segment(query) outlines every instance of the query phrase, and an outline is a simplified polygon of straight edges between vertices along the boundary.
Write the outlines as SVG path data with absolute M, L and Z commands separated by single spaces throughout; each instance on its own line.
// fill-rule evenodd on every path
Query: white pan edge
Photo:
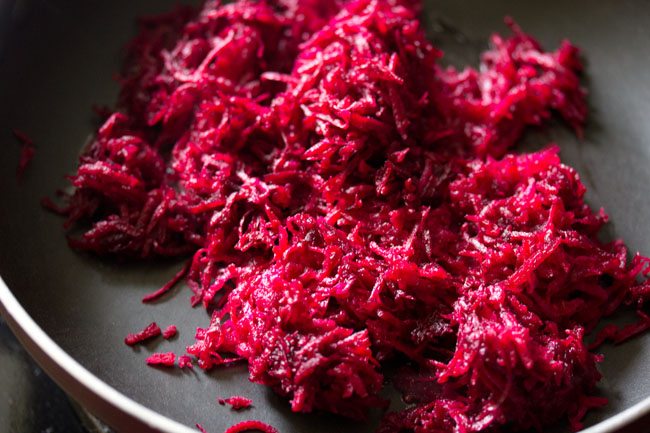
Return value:
M 72 358 L 45 333 L 28 314 L 8 288 L 4 281 L 0 277 L 0 313 L 21 343 L 34 359 L 63 390 L 91 413 L 119 432 L 150 433 L 195 433 L 196 431 L 166 417 L 130 399 L 98 378 Z

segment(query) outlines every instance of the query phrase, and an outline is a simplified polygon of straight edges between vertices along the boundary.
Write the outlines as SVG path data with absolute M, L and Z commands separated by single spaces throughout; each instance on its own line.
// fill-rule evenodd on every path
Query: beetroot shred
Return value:
M 143 300 L 157 300 L 184 276 L 193 293 L 192 302 L 213 310 L 211 324 L 198 332 L 188 351 L 204 369 L 246 360 L 252 381 L 265 384 L 289 399 L 293 411 L 323 410 L 362 419 L 370 408 L 385 408 L 386 402 L 380 397 L 386 365 L 406 365 L 395 380 L 410 406 L 406 411 L 385 416 L 381 432 L 477 432 L 539 428 L 564 418 L 577 430 L 587 410 L 606 404 L 597 394 L 599 356 L 587 349 L 585 338 L 601 320 L 628 302 L 642 307 L 650 293 L 644 274 L 649 260 L 638 255 L 630 262 L 623 242 L 602 243 L 597 236 L 607 217 L 584 204 L 585 189 L 574 169 L 562 164 L 556 147 L 524 155 L 508 154 L 528 126 L 541 126 L 555 112 L 580 134 L 586 118 L 585 92 L 578 81 L 582 67 L 577 48 L 567 42 L 551 53 L 511 22 L 512 37 L 493 36 L 478 70 L 444 68 L 437 63 L 442 54 L 425 37 L 417 18 L 418 2 L 394 0 L 266 0 L 225 4 L 208 0 L 201 10 L 184 9 L 140 20 L 141 33 L 129 46 L 118 110 L 107 118 L 70 179 L 75 188 L 62 209 L 69 227 L 87 228 L 82 236 L 69 239 L 72 247 L 97 253 L 139 258 L 192 255 L 191 263 L 168 284 Z M 640 309 L 641 323 L 623 330 L 607 327 L 600 339 L 620 340 L 645 330 L 650 322 Z M 175 358 L 165 353 L 150 361 L 172 366 Z M 231 431 L 268 427 L 252 421 Z M 190 358 L 181 356 L 181 366 L 192 367 Z
M 170 325 L 163 331 L 162 332 L 163 338 L 168 339 L 170 339 L 176 336 L 178 331 L 177 332 L 177 327 L 174 325 Z
M 257 431 L 263 433 L 279 433 L 276 429 L 271 426 L 260 421 L 254 420 L 250 420 L 248 421 L 244 421 L 234 425 L 227 429 L 224 433 L 241 433 L 249 431 Z
M 221 398 L 217 400 L 220 405 L 230 405 L 233 410 L 237 411 L 250 408 L 252 405 L 252 400 L 248 398 L 241 396 L 234 396 L 227 398 Z
M 126 345 L 132 346 L 143 342 L 161 335 L 161 330 L 159 326 L 154 322 L 146 326 L 143 330 L 133 334 L 128 334 L 124 341 Z
M 146 359 L 146 363 L 153 366 L 172 367 L 175 365 L 176 355 L 172 352 L 168 352 L 164 353 L 155 353 L 151 355 Z
M 35 155 L 36 151 L 34 143 L 32 139 L 28 135 L 21 131 L 17 129 L 13 129 L 14 136 L 18 141 L 21 147 L 21 150 L 18 164 L 16 174 L 18 180 L 21 180 L 31 163 L 31 162 Z
M 182 369 L 188 368 L 191 369 L 193 368 L 192 360 L 190 356 L 185 355 L 181 355 L 178 360 L 178 367 Z

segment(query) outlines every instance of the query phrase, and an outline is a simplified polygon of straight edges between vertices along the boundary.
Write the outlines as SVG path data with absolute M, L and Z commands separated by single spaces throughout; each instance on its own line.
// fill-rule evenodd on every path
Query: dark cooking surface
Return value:
M 208 317 L 202 310 L 189 310 L 189 293 L 181 289 L 174 298 L 151 307 L 138 303 L 141 296 L 162 284 L 179 268 L 180 263 L 138 265 L 105 261 L 74 253 L 66 247 L 59 219 L 40 210 L 38 200 L 63 184 L 62 175 L 72 170 L 77 153 L 93 129 L 90 105 L 112 103 L 116 89 L 110 78 L 118 63 L 119 47 L 133 35 L 133 17 L 142 13 L 168 9 L 174 0 L 125 0 L 102 2 L 95 0 L 48 0 L 23 3 L 16 17 L 19 22 L 9 41 L 9 49 L 0 66 L 0 188 L 0 274 L 38 324 L 67 352 L 103 380 L 126 395 L 163 414 L 191 426 L 198 421 L 215 433 L 232 423 L 253 417 L 268 421 L 282 432 L 370 432 L 373 428 L 331 417 L 291 414 L 286 403 L 264 388 L 247 382 L 244 366 L 209 373 L 154 370 L 143 365 L 149 351 L 180 351 L 191 341 L 195 326 L 207 325 Z M 483 47 L 490 30 L 502 29 L 501 18 L 508 12 L 549 47 L 556 46 L 564 35 L 586 49 L 592 117 L 584 144 L 559 127 L 540 141 L 559 140 L 564 160 L 577 167 L 589 189 L 593 206 L 606 206 L 613 221 L 612 231 L 632 247 L 650 254 L 650 201 L 646 199 L 650 176 L 650 123 L 646 118 L 650 108 L 650 34 L 646 23 L 650 22 L 650 3 L 643 1 L 552 0 L 541 2 L 466 0 L 438 0 L 428 22 L 433 34 L 450 53 L 451 62 L 465 62 Z M 612 402 L 608 409 L 590 417 L 590 423 L 606 418 L 650 395 L 650 335 L 607 352 L 602 387 Z M 126 333 L 140 328 L 155 319 L 162 327 L 175 322 L 181 334 L 170 342 L 158 342 L 135 351 L 121 343 Z M 20 128 L 32 136 L 37 146 L 36 158 L 23 183 L 18 186 L 14 174 L 19 152 L 9 128 Z M 237 414 L 216 404 L 216 397 L 238 394 L 254 398 L 255 409 Z
M 2 319 L 0 318 L 0 382 L 0 432 L 5 433 L 87 433 L 82 426 L 67 397 L 52 381 L 31 359 L 12 334 Z

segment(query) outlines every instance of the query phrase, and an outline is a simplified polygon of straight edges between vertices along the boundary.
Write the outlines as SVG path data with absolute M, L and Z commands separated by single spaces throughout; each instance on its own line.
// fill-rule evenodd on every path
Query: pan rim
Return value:
M 149 408 L 128 397 L 99 378 L 80 364 L 51 339 L 26 311 L 0 276 L 0 314 L 6 321 L 22 345 L 34 359 L 66 393 L 105 422 L 119 431 L 178 433 L 191 433 L 196 431 Z M 643 400 L 607 419 L 577 433 L 614 433 L 638 420 L 645 415 L 650 414 L 650 395 Z
M 179 433 L 192 433 L 196 431 L 153 410 L 135 401 L 109 385 L 80 364 L 51 339 L 32 318 L 18 301 L 0 275 L 0 313 L 22 345 L 32 357 L 67 394 L 97 417 L 119 431 Z

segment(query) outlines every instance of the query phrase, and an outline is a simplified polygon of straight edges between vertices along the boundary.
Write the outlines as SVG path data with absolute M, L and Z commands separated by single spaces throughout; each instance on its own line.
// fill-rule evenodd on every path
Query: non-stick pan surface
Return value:
M 70 251 L 65 241 L 60 219 L 41 210 L 39 200 L 65 184 L 63 175 L 73 170 L 80 149 L 93 131 L 91 105 L 112 103 L 117 93 L 111 75 L 117 70 L 122 46 L 133 34 L 135 16 L 170 9 L 173 0 L 41 0 L 0 7 L 1 23 L 10 26 L 0 70 L 0 273 L 11 293 L 0 283 L 1 309 L 28 348 L 66 390 L 114 426 L 140 432 L 149 428 L 178 431 L 197 422 L 216 433 L 238 421 L 255 417 L 273 425 L 283 432 L 373 432 L 374 423 L 360 424 L 329 416 L 291 414 L 286 403 L 264 388 L 247 382 L 245 366 L 206 372 L 163 371 L 145 367 L 144 358 L 154 350 L 181 352 L 192 340 L 195 327 L 206 325 L 209 318 L 203 310 L 190 310 L 188 290 L 180 289 L 173 298 L 152 306 L 139 303 L 140 296 L 162 285 L 182 264 L 178 262 L 132 264 L 102 259 Z M 555 139 L 561 146 L 564 160 L 577 168 L 589 189 L 592 206 L 605 206 L 612 218 L 611 235 L 625 239 L 631 248 L 650 255 L 650 201 L 648 195 L 650 180 L 650 1 L 564 0 L 531 1 L 505 0 L 441 0 L 428 4 L 427 23 L 431 35 L 448 53 L 450 63 L 474 62 L 492 30 L 504 30 L 501 19 L 508 13 L 550 48 L 566 36 L 582 47 L 588 64 L 585 82 L 589 89 L 592 113 L 585 139 L 581 143 L 559 125 L 529 141 L 542 144 Z M 606 347 L 601 390 L 612 401 L 607 408 L 588 417 L 589 426 L 610 419 L 590 432 L 612 432 L 647 410 L 650 404 L 650 334 L 618 347 Z M 170 342 L 153 343 L 135 350 L 123 345 L 123 336 L 154 320 L 163 325 L 175 323 L 181 334 Z M 13 127 L 27 132 L 37 144 L 37 154 L 23 182 L 17 182 L 15 174 L 19 151 L 10 132 Z M 237 414 L 216 404 L 216 397 L 239 394 L 252 397 L 255 408 Z M 636 432 L 650 432 L 650 421 L 636 421 Z M 157 414 L 178 422 L 170 423 Z

